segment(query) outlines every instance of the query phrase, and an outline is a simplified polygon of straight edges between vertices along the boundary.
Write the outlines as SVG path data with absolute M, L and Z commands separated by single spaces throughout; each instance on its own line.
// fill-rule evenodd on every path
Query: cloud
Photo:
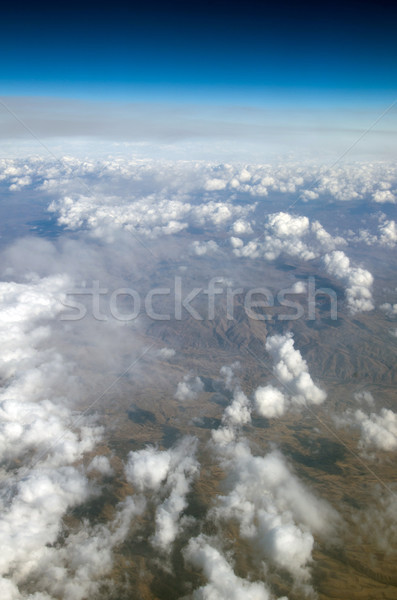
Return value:
M 383 213 L 378 216 L 379 221 L 377 226 L 377 230 L 376 234 L 372 233 L 366 229 L 360 229 L 357 235 L 351 232 L 350 240 L 356 242 L 363 243 L 369 246 L 377 245 L 386 248 L 395 248 L 397 241 L 397 226 L 395 221 L 391 219 L 387 219 Z
M 387 317 L 391 318 L 397 315 L 397 303 L 393 304 L 389 303 L 383 303 L 379 308 L 385 313 Z
M 241 367 L 240 362 L 237 361 L 232 364 L 221 367 L 220 371 L 220 375 L 223 377 L 226 389 L 231 390 L 237 386 L 238 382 L 235 376 L 235 371 Z
M 251 542 L 259 551 L 260 555 L 279 567 L 288 571 L 298 580 L 306 581 L 309 576 L 308 565 L 311 561 L 314 542 L 313 534 L 328 535 L 337 520 L 336 512 L 325 502 L 318 499 L 302 485 L 290 469 L 281 453 L 275 450 L 263 457 L 253 456 L 245 440 L 220 447 L 222 468 L 228 473 L 225 483 L 227 493 L 218 497 L 216 505 L 212 511 L 213 518 L 222 521 L 231 519 L 239 523 L 240 535 Z
M 94 471 L 99 473 L 104 476 L 113 476 L 114 472 L 109 460 L 106 456 L 102 455 L 96 455 L 92 460 L 87 468 L 87 472 Z
M 391 248 L 395 248 L 397 241 L 397 226 L 395 220 L 389 220 L 385 219 L 380 222 L 379 228 L 379 242 L 381 246 Z
M 241 537 L 250 542 L 258 558 L 289 572 L 300 585 L 307 586 L 310 576 L 309 567 L 311 563 L 315 536 L 328 538 L 339 522 L 339 516 L 328 503 L 315 497 L 298 479 L 281 453 L 275 449 L 264 456 L 253 456 L 247 440 L 241 434 L 241 427 L 251 422 L 251 404 L 236 382 L 231 403 L 224 411 L 221 426 L 212 432 L 212 443 L 221 467 L 226 475 L 223 485 L 223 494 L 218 495 L 209 515 L 219 526 L 230 521 L 238 523 Z M 274 371 L 297 393 L 286 397 L 273 386 L 260 387 L 254 393 L 254 405 L 257 411 L 267 417 L 281 416 L 289 404 L 295 403 L 300 406 L 305 402 L 321 403 L 325 398 L 325 393 L 314 385 L 308 372 L 307 365 L 298 351 L 294 349 L 291 336 L 269 336 L 266 347 L 275 360 Z M 222 368 L 227 383 L 233 382 L 233 369 Z M 199 592 L 215 593 L 209 578 L 210 584 Z M 204 569 L 205 561 L 200 563 Z M 199 547 L 204 543 L 202 538 Z
M 175 398 L 181 401 L 191 400 L 195 400 L 198 396 L 204 389 L 204 385 L 202 381 L 199 377 L 195 377 L 191 375 L 185 375 L 183 381 L 179 382 L 176 389 Z
M 373 193 L 372 197 L 375 202 L 383 204 L 384 203 L 390 203 L 395 204 L 396 202 L 396 196 L 389 190 L 377 190 Z
M 195 456 L 197 449 L 197 439 L 187 435 L 174 447 L 169 450 L 160 451 L 152 447 L 130 453 L 125 469 L 127 480 L 140 492 L 151 491 L 151 498 L 157 505 L 155 519 L 155 531 L 151 539 L 152 545 L 163 551 L 170 551 L 172 544 L 183 528 L 184 520 L 180 518 L 187 505 L 187 497 L 194 479 L 199 473 L 199 464 Z
M 101 438 L 102 430 L 88 419 L 82 418 L 75 422 L 72 410 L 73 405 L 71 397 L 79 393 L 77 382 L 72 373 L 72 366 L 53 346 L 52 327 L 55 319 L 64 309 L 65 291 L 71 282 L 65 275 L 41 278 L 31 274 L 25 283 L 0 282 L 0 313 L 1 367 L 2 387 L 0 391 L 0 452 L 3 464 L 3 486 L 1 494 L 0 543 L 8 551 L 0 557 L 1 586 L 4 590 L 4 598 L 22 598 L 19 586 L 38 577 L 41 581 L 39 589 L 46 589 L 43 567 L 50 568 L 57 552 L 48 549 L 56 544 L 63 526 L 63 517 L 68 510 L 87 501 L 93 492 L 82 467 L 76 466 L 86 452 L 92 451 Z
M 174 357 L 176 353 L 174 349 L 165 347 L 163 348 L 162 348 L 158 351 L 158 355 L 163 359 L 169 359 Z
M 218 245 L 215 241 L 211 240 L 210 241 L 204 242 L 194 241 L 191 245 L 191 249 L 190 247 L 191 254 L 198 256 L 202 256 L 207 254 L 211 254 L 215 253 L 218 249 Z
M 351 267 L 349 259 L 343 251 L 335 251 L 324 256 L 323 260 L 327 273 L 342 281 L 346 286 L 346 296 L 347 304 L 351 313 L 364 312 L 373 310 L 374 306 L 372 294 L 373 277 L 370 272 L 360 267 Z
M 261 416 L 268 418 L 276 418 L 281 416 L 286 412 L 288 400 L 281 391 L 270 385 L 257 388 L 254 393 L 255 407 L 257 413 Z
M 354 399 L 360 403 L 365 403 L 369 406 L 374 406 L 375 402 L 374 398 L 370 392 L 368 391 L 362 391 L 354 394 Z
M 373 449 L 389 451 L 393 451 L 397 449 L 397 415 L 389 409 L 382 408 L 379 413 L 374 413 L 366 414 L 363 410 L 359 409 L 355 411 L 347 411 L 341 416 L 335 418 L 335 422 L 340 426 L 349 426 L 360 431 L 359 448 L 363 451 Z
M 191 539 L 184 551 L 185 560 L 192 564 L 195 568 L 202 570 L 208 582 L 208 584 L 195 590 L 192 597 L 197 600 L 271 600 L 272 597 L 267 587 L 261 582 L 251 582 L 235 575 L 232 567 L 218 549 L 212 545 L 203 535 L 198 536 L 198 537 Z
M 253 231 L 250 223 L 242 219 L 239 219 L 233 223 L 232 229 L 234 234 L 239 235 L 249 235 L 253 233 Z
M 333 238 L 322 226 L 318 221 L 311 221 L 305 216 L 294 216 L 285 212 L 269 214 L 265 219 L 263 236 L 250 241 L 245 246 L 241 239 L 233 236 L 231 242 L 236 256 L 253 258 L 262 257 L 269 261 L 277 259 L 283 253 L 307 261 L 312 260 L 323 253 L 334 249 L 338 246 L 347 244 L 345 240 L 340 237 Z
M 276 335 L 268 337 L 266 344 L 266 350 L 272 356 L 274 363 L 273 371 L 279 381 L 284 384 L 289 396 L 289 401 L 297 407 L 308 404 L 321 404 L 326 398 L 326 393 L 315 385 L 309 373 L 308 367 L 306 362 L 302 357 L 300 352 L 294 348 L 294 342 L 291 334 L 284 335 Z M 270 389 L 263 388 L 259 393 L 259 398 L 263 398 L 263 389 L 265 389 L 265 397 L 271 397 L 270 404 L 274 407 L 276 403 L 281 403 L 280 396 L 276 395 L 274 389 L 269 385 Z M 258 406 L 262 406 L 261 401 Z
M 359 445 L 363 448 L 372 446 L 382 450 L 392 451 L 397 449 L 397 414 L 387 408 L 382 408 L 379 414 L 373 413 L 368 415 L 361 410 L 355 411 L 353 417 L 360 430 L 361 435 Z
M 381 408 L 378 413 L 374 412 L 368 413 L 361 408 L 354 410 L 347 410 L 341 415 L 335 415 L 334 420 L 337 425 L 341 427 L 350 427 L 359 431 L 360 435 L 359 444 L 359 448 L 364 452 L 371 449 L 376 449 L 388 451 L 393 451 L 397 449 L 397 414 L 391 410 L 386 408 Z M 371 393 L 367 391 L 364 391 L 354 394 L 355 399 L 361 404 L 365 403 L 368 407 L 373 409 L 375 406 L 375 401 Z

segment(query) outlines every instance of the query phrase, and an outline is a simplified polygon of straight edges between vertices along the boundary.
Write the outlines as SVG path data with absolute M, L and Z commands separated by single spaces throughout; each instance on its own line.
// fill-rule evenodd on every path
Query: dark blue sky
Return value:
M 74 4 L 69 2 L 60 8 L 42 3 L 3 11 L 0 29 L 0 74 L 3 94 L 50 95 L 121 97 L 177 97 L 186 94 L 199 99 L 229 95 L 253 97 L 263 89 L 275 96 L 297 92 L 309 96 L 352 93 L 359 97 L 381 97 L 384 93 L 389 96 L 396 90 L 397 58 L 397 11 L 390 2 L 317 4 L 250 2 L 190 2 L 109 3 L 108 8 L 99 8 L 94 4 Z

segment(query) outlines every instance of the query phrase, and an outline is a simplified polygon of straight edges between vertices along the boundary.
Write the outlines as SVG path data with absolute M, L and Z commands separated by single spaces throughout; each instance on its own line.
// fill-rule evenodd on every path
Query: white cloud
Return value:
M 191 245 L 191 254 L 198 256 L 202 256 L 208 254 L 213 254 L 218 250 L 218 246 L 216 242 L 212 240 L 205 242 L 194 241 Z
M 273 418 L 282 416 L 285 412 L 287 408 L 287 399 L 281 391 L 270 385 L 257 388 L 254 394 L 256 412 L 261 416 L 268 418 Z
M 197 438 L 186 436 L 174 447 L 168 450 L 160 451 L 152 447 L 130 453 L 125 470 L 128 481 L 140 492 L 151 491 L 151 499 L 157 503 L 155 519 L 155 532 L 151 539 L 153 545 L 163 551 L 169 551 L 171 546 L 183 527 L 184 522 L 181 516 L 187 505 L 187 495 L 194 479 L 199 473 L 199 464 L 195 456 L 197 449 Z
M 378 190 L 373 193 L 373 200 L 377 203 L 393 203 L 393 205 L 396 201 L 396 195 L 392 193 L 391 190 Z
M 392 451 L 397 449 L 397 414 L 387 408 L 382 408 L 379 414 L 373 413 L 368 415 L 361 410 L 356 410 L 353 415 L 354 422 L 359 427 L 361 435 L 359 444 L 361 448 L 367 448 L 374 447 L 383 450 Z
M 169 359 L 174 357 L 176 353 L 174 349 L 165 347 L 163 348 L 162 348 L 158 351 L 158 355 L 163 359 Z
M 242 219 L 238 219 L 238 220 L 234 222 L 232 228 L 233 232 L 237 235 L 249 235 L 253 233 L 253 231 L 250 223 Z
M 250 241 L 245 245 L 239 237 L 232 237 L 231 242 L 235 256 L 255 258 L 262 256 L 269 261 L 277 259 L 283 253 L 307 261 L 312 260 L 329 251 L 347 243 L 341 236 L 333 238 L 322 226 L 318 221 L 311 221 L 305 216 L 294 216 L 283 211 L 266 216 L 263 236 Z
M 389 220 L 385 219 L 380 222 L 379 228 L 379 241 L 380 245 L 386 247 L 390 248 L 394 248 L 397 242 L 397 226 L 395 220 Z
M 105 476 L 112 476 L 114 473 L 113 469 L 107 456 L 101 455 L 96 455 L 92 460 L 87 468 L 87 471 L 96 471 Z
M 349 259 L 343 251 L 336 251 L 325 255 L 323 259 L 327 272 L 331 275 L 342 281 L 346 286 L 346 298 L 349 309 L 352 314 L 359 312 L 369 311 L 374 309 L 372 294 L 373 277 L 370 272 L 360 267 L 351 267 Z
M 284 335 L 276 335 L 268 337 L 266 344 L 266 349 L 272 357 L 274 361 L 273 371 L 279 381 L 285 385 L 285 388 L 289 395 L 291 403 L 296 406 L 308 404 L 321 404 L 326 398 L 326 393 L 315 385 L 309 373 L 308 367 L 306 362 L 302 357 L 300 352 L 294 348 L 294 341 L 290 334 Z M 272 403 L 274 404 L 277 400 L 272 391 L 273 397 Z
M 386 315 L 387 316 L 391 318 L 392 317 L 397 316 L 397 303 L 393 304 L 389 303 L 384 303 L 379 307 Z
M 287 465 L 284 458 L 278 451 L 274 451 L 263 457 L 252 455 L 247 443 L 243 441 L 222 446 L 221 463 L 227 474 L 225 483 L 227 493 L 218 497 L 217 503 L 212 512 L 214 518 L 221 521 L 233 519 L 239 523 L 240 535 L 251 542 L 265 559 L 288 571 L 299 580 L 307 580 L 309 576 L 307 566 L 311 561 L 314 539 L 313 535 L 328 535 L 337 520 L 337 515 L 327 503 L 318 499 L 300 483 Z
M 191 400 L 195 400 L 198 396 L 204 389 L 204 385 L 202 381 L 199 377 L 195 377 L 191 375 L 185 375 L 183 381 L 179 382 L 176 389 L 175 398 L 181 401 Z
M 196 568 L 202 570 L 208 582 L 208 584 L 194 591 L 193 598 L 197 600 L 271 600 L 272 597 L 267 587 L 261 582 L 251 582 L 235 575 L 232 567 L 218 549 L 212 545 L 203 535 L 198 536 L 198 537 L 191 539 L 184 552 L 185 559 Z
M 365 403 L 369 406 L 374 406 L 375 402 L 374 398 L 371 393 L 372 392 L 366 391 L 362 391 L 354 394 L 354 398 L 360 403 Z

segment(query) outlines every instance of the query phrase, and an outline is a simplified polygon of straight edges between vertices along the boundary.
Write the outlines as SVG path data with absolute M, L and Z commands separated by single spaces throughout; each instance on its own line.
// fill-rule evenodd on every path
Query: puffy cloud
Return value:
M 371 289 L 373 282 L 373 277 L 370 272 L 360 267 L 351 267 L 349 259 L 343 251 L 336 251 L 325 255 L 323 259 L 327 272 L 331 275 L 342 281 L 346 286 L 346 298 L 349 309 L 351 313 L 363 312 L 373 310 L 374 306 Z
M 360 403 L 365 403 L 369 406 L 374 406 L 375 402 L 375 401 L 372 395 L 369 391 L 362 391 L 354 394 L 354 398 Z
M 353 412 L 347 412 L 341 417 L 335 418 L 336 423 L 340 425 L 348 425 L 360 431 L 360 435 L 359 446 L 362 450 L 374 448 L 389 451 L 397 450 L 397 415 L 390 409 L 382 408 L 378 414 L 373 412 L 368 415 L 363 410 L 359 409 Z
M 136 451 L 129 454 L 128 462 L 125 469 L 127 480 L 139 491 L 149 490 L 154 491 L 158 491 L 160 487 L 166 478 L 169 472 L 171 464 L 171 455 L 170 451 L 157 451 L 155 448 L 149 447 L 142 450 Z
M 220 368 L 220 373 L 224 380 L 225 385 L 228 390 L 232 390 L 237 384 L 237 381 L 235 377 L 235 370 L 239 369 L 241 365 L 237 360 L 231 365 L 227 365 Z
M 372 199 L 377 203 L 393 203 L 393 205 L 396 201 L 396 195 L 392 193 L 391 190 L 376 190 L 373 194 Z
M 198 256 L 202 256 L 206 254 L 212 254 L 218 250 L 218 246 L 216 242 L 212 240 L 205 242 L 194 241 L 191 245 L 191 254 Z
M 385 247 L 394 248 L 397 242 L 397 226 L 395 220 L 391 220 L 383 219 L 379 226 L 379 241 L 380 245 Z
M 0 544 L 7 550 L 0 558 L 0 588 L 3 600 L 50 600 L 61 597 L 67 600 L 79 600 L 97 593 L 103 577 L 110 572 L 113 565 L 113 549 L 127 535 L 132 518 L 141 511 L 142 505 L 128 501 L 117 510 L 115 520 L 107 525 L 95 526 L 84 524 L 76 530 L 67 526 L 63 518 L 69 510 L 86 502 L 95 491 L 85 473 L 81 460 L 86 452 L 92 452 L 102 435 L 102 430 L 89 419 L 81 415 L 76 418 L 75 403 L 81 392 L 77 378 L 73 374 L 75 365 L 61 355 L 54 332 L 56 320 L 62 313 L 67 290 L 72 282 L 65 276 L 40 277 L 31 274 L 24 282 L 0 282 L 0 346 L 2 387 L 0 391 L 0 452 L 3 464 L 2 489 L 0 493 Z M 113 474 L 107 456 L 95 456 L 86 470 L 108 475 Z
M 266 216 L 263 236 L 250 241 L 245 246 L 240 238 L 232 237 L 231 242 L 236 256 L 256 258 L 262 256 L 267 260 L 275 260 L 283 253 L 305 260 L 311 260 L 326 252 L 334 249 L 338 246 L 347 244 L 341 236 L 333 238 L 322 226 L 318 221 L 311 221 L 305 216 L 294 216 L 284 211 Z
M 266 344 L 266 349 L 272 357 L 274 361 L 273 371 L 278 379 L 285 387 L 289 394 L 291 403 L 297 406 L 308 404 L 321 404 L 326 398 L 326 393 L 315 385 L 309 373 L 308 367 L 306 362 L 302 357 L 300 352 L 294 348 L 294 341 L 290 334 L 284 335 L 276 335 L 268 337 Z M 265 389 L 265 397 L 271 398 L 270 405 L 274 406 L 280 398 L 275 396 L 274 387 L 269 389 L 261 388 L 258 390 Z M 259 391 L 259 398 L 263 397 L 263 392 Z M 262 406 L 261 401 L 259 405 L 256 406 Z
M 21 185 L 30 185 L 46 191 L 51 191 L 60 186 L 67 191 L 81 189 L 81 182 L 86 179 L 98 189 L 98 185 L 114 196 L 121 182 L 129 185 L 131 195 L 143 195 L 149 186 L 164 195 L 186 194 L 199 193 L 214 195 L 241 193 L 256 198 L 265 197 L 274 192 L 289 195 L 297 195 L 305 201 L 315 201 L 324 197 L 338 201 L 354 201 L 371 199 L 376 203 L 395 202 L 397 183 L 397 170 L 394 163 L 364 162 L 328 168 L 311 163 L 299 162 L 284 162 L 280 164 L 247 165 L 242 168 L 236 165 L 189 161 L 140 160 L 123 157 L 109 157 L 99 160 L 90 160 L 67 156 L 57 160 L 38 158 L 2 159 L 0 165 L 0 180 L 17 192 Z
M 146 505 L 142 499 L 135 500 L 128 498 L 117 507 L 116 514 L 113 520 L 106 524 L 94 525 L 84 522 L 77 532 L 70 533 L 63 544 L 56 544 L 45 549 L 39 569 L 30 573 L 30 579 L 36 583 L 38 589 L 45 589 L 48 593 L 28 595 L 25 598 L 41 600 L 61 597 L 65 600 L 80 600 L 97 595 L 103 586 L 105 577 L 109 575 L 114 565 L 114 549 L 125 540 L 130 530 L 131 525 L 135 518 L 143 513 Z
M 391 219 L 387 219 L 385 215 L 382 214 L 378 217 L 379 221 L 376 234 L 372 233 L 366 229 L 360 229 L 357 235 L 351 232 L 350 240 L 356 242 L 363 243 L 369 246 L 378 245 L 387 248 L 395 248 L 397 241 L 397 226 L 395 221 Z
M 383 408 L 377 413 L 372 411 L 369 415 L 361 408 L 354 410 L 347 410 L 344 414 L 335 416 L 334 420 L 337 425 L 342 427 L 346 426 L 354 428 L 360 432 L 359 447 L 362 451 L 373 448 L 382 450 L 391 451 L 397 449 L 397 414 L 389 409 Z M 365 403 L 369 408 L 374 408 L 375 401 L 371 393 L 366 391 L 362 391 L 354 394 L 355 399 L 361 404 Z
M 198 396 L 204 389 L 204 385 L 202 381 L 199 377 L 195 377 L 191 375 L 185 375 L 183 381 L 179 382 L 176 389 L 175 398 L 181 401 L 191 400 L 195 400 Z
M 87 471 L 96 471 L 104 476 L 113 476 L 114 472 L 109 460 L 106 456 L 102 455 L 96 455 L 87 467 Z
M 221 446 L 229 443 L 234 440 L 240 428 L 245 425 L 251 423 L 251 402 L 237 384 L 234 389 L 232 401 L 226 408 L 222 416 L 221 427 L 212 431 L 212 438 L 215 443 Z M 226 377 L 226 383 L 232 382 L 233 372 L 230 367 L 222 367 L 221 373 Z M 229 369 L 222 372 L 222 369 Z
M 224 411 L 221 427 L 212 431 L 212 440 L 222 468 L 227 475 L 223 483 L 224 494 L 218 496 L 210 515 L 218 524 L 231 520 L 238 522 L 241 537 L 251 542 L 260 557 L 287 571 L 302 585 L 310 578 L 308 567 L 311 562 L 315 535 L 328 536 L 339 520 L 337 513 L 325 502 L 318 499 L 300 483 L 279 451 L 274 450 L 263 457 L 252 455 L 247 440 L 239 436 L 241 426 L 250 423 L 250 405 L 247 397 L 236 384 L 231 404 Z M 322 402 L 326 395 L 314 385 L 309 376 L 306 363 L 294 348 L 291 336 L 273 336 L 267 339 L 267 348 L 276 360 L 274 369 L 280 373 L 280 377 L 299 394 L 285 398 L 281 392 L 271 386 L 258 388 L 254 394 L 255 408 L 267 417 L 283 415 L 287 403 L 296 402 L 301 405 L 305 401 Z M 211 586 L 202 589 L 209 592 L 214 593 Z M 228 377 L 234 372 L 230 369 L 224 373 Z M 302 383 L 301 378 L 302 374 L 307 376 Z
M 158 351 L 158 355 L 163 359 L 169 359 L 174 357 L 176 353 L 174 349 L 165 347 L 163 348 L 162 348 Z
M 183 527 L 183 520 L 181 516 L 187 505 L 187 495 L 190 490 L 193 481 L 199 471 L 199 464 L 195 456 L 197 448 L 197 438 L 186 436 L 172 449 L 159 451 L 152 447 L 130 453 L 125 469 L 127 478 L 139 492 L 150 491 L 152 495 L 152 500 L 157 502 L 155 521 L 155 532 L 151 540 L 153 545 L 163 551 L 170 550 L 171 546 Z
M 291 287 L 290 289 L 292 294 L 303 294 L 307 292 L 307 286 L 306 282 L 302 281 L 296 281 Z
M 365 447 L 375 446 L 377 448 L 390 451 L 397 449 L 397 415 L 390 409 L 382 408 L 379 414 L 373 413 L 369 415 L 360 410 L 355 411 L 354 415 L 354 419 L 361 431 L 360 446 Z
M 198 536 L 198 537 L 191 539 L 184 552 L 185 558 L 190 563 L 196 568 L 202 570 L 208 582 L 208 584 L 194 591 L 193 598 L 200 600 L 270 600 L 272 597 L 267 587 L 261 582 L 251 582 L 235 575 L 232 567 L 218 549 L 212 545 L 203 535 Z
M 314 539 L 313 534 L 327 535 L 338 520 L 337 513 L 325 502 L 318 499 L 300 483 L 288 466 L 283 456 L 277 451 L 273 451 L 265 456 L 253 456 L 246 442 L 242 441 L 222 446 L 221 463 L 227 474 L 225 485 L 229 493 L 219 496 L 212 513 L 217 520 L 236 520 L 239 524 L 241 536 L 252 542 L 264 558 L 287 570 L 299 580 L 305 580 L 310 576 L 306 566 L 310 563 Z
M 267 418 L 273 418 L 282 416 L 285 412 L 287 407 L 287 400 L 283 393 L 276 388 L 270 385 L 257 388 L 254 394 L 255 404 L 255 408 L 258 414 Z
M 393 304 L 389 303 L 384 303 L 379 307 L 386 315 L 387 316 L 391 318 L 397 315 L 397 303 Z
M 250 223 L 242 219 L 239 219 L 233 223 L 232 229 L 235 235 L 249 235 L 253 233 L 253 231 Z

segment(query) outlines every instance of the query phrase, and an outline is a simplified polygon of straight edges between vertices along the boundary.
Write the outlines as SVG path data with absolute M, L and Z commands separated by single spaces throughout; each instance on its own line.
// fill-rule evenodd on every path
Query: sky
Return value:
M 100 152 L 99 140 L 107 149 L 110 142 L 151 155 L 229 160 L 239 157 L 243 160 L 269 159 L 290 154 L 338 156 L 386 112 L 379 125 L 358 149 L 360 154 L 351 158 L 391 156 L 397 150 L 391 136 L 397 131 L 396 85 L 397 45 L 396 35 L 397 11 L 388 1 L 367 3 L 255 2 L 235 3 L 218 0 L 212 2 L 116 2 L 102 7 L 95 3 L 35 4 L 9 6 L 4 9 L 0 26 L 0 146 L 9 156 L 21 151 L 14 141 L 24 139 L 28 152 L 38 150 L 35 136 L 47 144 L 49 138 L 57 156 L 73 139 L 79 151 L 94 150 Z
M 235 4 L 218 0 L 214 2 L 177 2 L 113 3 L 103 8 L 94 3 L 77 4 L 67 3 L 59 7 L 42 3 L 5 9 L 0 30 L 1 68 L 1 83 L 3 94 L 54 95 L 85 97 L 95 96 L 137 99 L 168 99 L 189 98 L 204 101 L 246 100 L 257 101 L 265 95 L 270 103 L 287 93 L 294 92 L 294 101 L 306 96 L 322 101 L 332 91 L 332 99 L 345 95 L 378 100 L 391 97 L 396 90 L 396 39 L 397 11 L 388 2 L 310 3 L 247 2 Z

